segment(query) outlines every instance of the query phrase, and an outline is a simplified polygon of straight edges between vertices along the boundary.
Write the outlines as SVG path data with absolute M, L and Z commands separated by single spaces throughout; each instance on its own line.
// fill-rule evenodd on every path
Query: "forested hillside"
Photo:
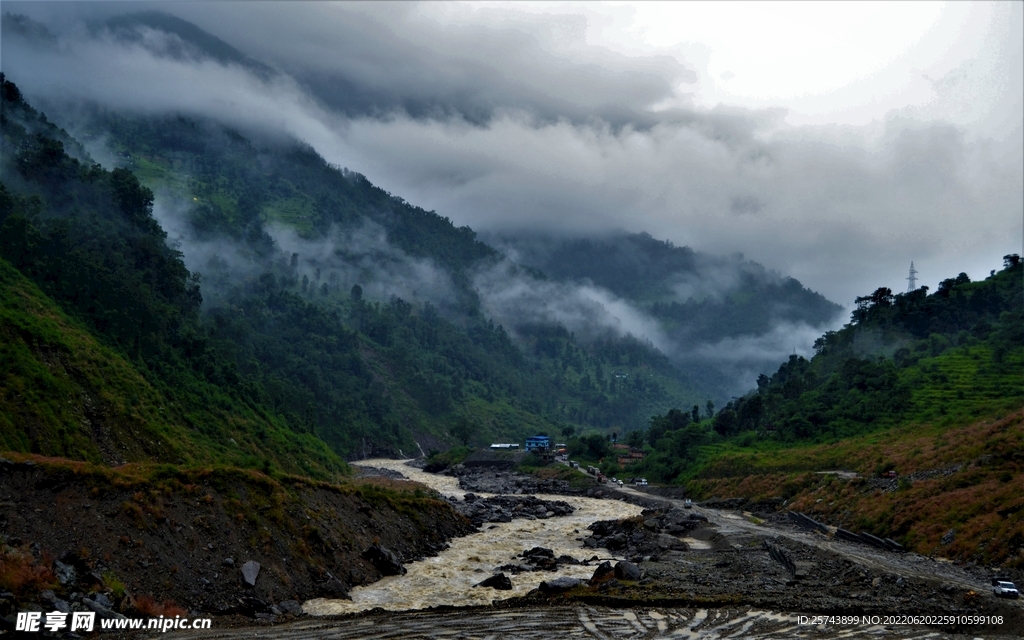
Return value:
M 715 419 L 714 429 L 725 436 L 745 432 L 771 431 L 784 440 L 837 438 L 910 421 L 955 423 L 995 411 L 1006 411 L 1018 406 L 1024 395 L 1024 300 L 1019 256 L 1005 256 L 1003 270 L 976 284 L 964 274 L 942 281 L 936 292 L 928 296 L 928 287 L 897 295 L 885 287 L 858 299 L 851 321 L 843 330 L 825 333 L 815 344 L 816 356 L 810 361 L 794 356 L 772 376 L 760 378 L 757 392 L 730 403 Z
M 796 279 L 784 277 L 738 255 L 728 258 L 712 256 L 641 234 L 616 234 L 597 238 L 559 239 L 528 237 L 505 238 L 506 242 L 517 251 L 523 260 L 555 278 L 591 281 L 624 298 L 639 302 L 673 331 L 689 341 L 710 342 L 737 335 L 766 333 L 779 321 L 802 322 L 815 326 L 829 325 L 842 307 L 805 288 Z
M 310 149 L 288 141 L 259 149 L 239 134 L 211 123 L 103 117 L 113 139 L 138 145 L 122 156 L 125 166 L 108 172 L 89 160 L 67 135 L 24 102 L 13 83 L 4 82 L 3 257 L 98 340 L 136 367 L 151 385 L 182 404 L 184 424 L 231 443 L 227 416 L 253 414 L 262 422 L 249 430 L 262 443 L 275 429 L 330 446 L 338 456 L 445 446 L 461 441 L 484 443 L 491 438 L 518 439 L 538 430 L 558 433 L 590 428 L 623 430 L 642 425 L 648 415 L 704 396 L 650 344 L 628 337 L 581 342 L 558 325 L 522 327 L 517 342 L 482 314 L 468 279 L 468 268 L 497 255 L 471 231 L 384 193 L 356 174 L 330 167 Z M 135 174 L 160 191 L 170 206 L 184 205 L 185 236 L 170 238 L 154 216 L 154 194 Z M 436 303 L 414 296 L 433 279 L 446 294 Z M 401 278 L 410 279 L 411 301 L 386 291 Z M 209 256 L 190 272 L 183 250 Z M 19 411 L 38 414 L 43 410 L 22 396 Z M 302 252 L 283 250 L 285 228 Z M 14 438 L 9 446 L 23 450 L 39 447 Z M 224 415 L 205 414 L 209 406 L 221 406 Z
M 329 476 L 344 472 L 346 464 L 317 439 L 289 429 L 284 419 L 265 410 L 254 387 L 238 377 L 232 364 L 202 349 L 204 330 L 199 311 L 201 296 L 196 282 L 151 215 L 151 194 L 126 170 L 107 171 L 67 156 L 60 138 L 67 136 L 24 103 L 15 85 L 4 81 L 2 123 L 5 162 L 0 192 L 0 277 L 2 281 L 2 371 L 0 424 L 4 449 L 113 463 L 140 460 L 179 462 L 218 462 L 279 468 L 308 475 Z

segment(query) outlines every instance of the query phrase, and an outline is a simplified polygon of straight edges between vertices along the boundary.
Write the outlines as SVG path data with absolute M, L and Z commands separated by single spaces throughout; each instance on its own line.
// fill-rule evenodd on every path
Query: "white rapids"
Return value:
M 582 560 L 598 555 L 602 560 L 614 558 L 607 549 L 584 549 L 581 539 L 590 535 L 586 527 L 595 521 L 630 517 L 640 514 L 641 508 L 621 501 L 539 494 L 537 498 L 566 501 L 576 509 L 572 515 L 540 520 L 516 519 L 509 523 L 484 524 L 480 532 L 450 541 L 450 547 L 436 556 L 406 565 L 408 572 L 405 576 L 388 576 L 372 584 L 354 588 L 350 593 L 351 600 L 317 599 L 307 601 L 302 608 L 309 615 L 330 615 L 359 612 L 379 607 L 391 611 L 415 610 L 442 605 L 458 606 L 489 605 L 493 600 L 524 595 L 544 581 L 563 576 L 589 580 L 596 566 L 567 565 L 554 572 L 525 572 L 510 576 L 514 588 L 509 592 L 473 586 L 496 572 L 501 565 L 518 563 L 517 554 L 537 546 L 551 549 L 557 557 L 564 554 Z M 465 491 L 458 488 L 458 478 L 427 473 L 406 465 L 406 461 L 376 459 L 359 462 L 364 466 L 391 469 L 436 490 L 443 495 L 463 498 Z

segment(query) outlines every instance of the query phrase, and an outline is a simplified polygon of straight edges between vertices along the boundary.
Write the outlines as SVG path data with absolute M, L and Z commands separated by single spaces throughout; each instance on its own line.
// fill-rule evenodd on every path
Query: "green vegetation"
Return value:
M 537 267 L 554 277 L 578 280 L 590 280 L 622 297 L 642 303 L 652 314 L 665 322 L 667 330 L 684 332 L 690 341 L 714 342 L 730 336 L 767 333 L 779 321 L 803 322 L 816 326 L 830 322 L 840 310 L 840 306 L 805 288 L 796 280 L 771 273 L 759 264 L 743 260 L 741 255 L 730 259 L 712 257 L 641 233 L 598 239 L 561 240 L 555 248 L 526 253 Z M 722 296 L 700 287 L 700 274 L 719 273 L 718 280 L 736 278 L 734 283 L 716 282 L 718 290 L 729 289 L 729 294 Z M 685 302 L 677 301 L 681 290 L 693 289 Z
M 136 460 L 159 460 L 184 463 L 218 462 L 243 466 L 274 467 L 325 478 L 346 472 L 346 464 L 315 437 L 289 429 L 285 420 L 259 404 L 257 391 L 226 362 L 204 350 L 198 284 L 151 215 L 152 195 L 126 170 L 107 171 L 69 156 L 58 139 L 60 132 L 23 101 L 15 86 L 4 81 L 2 121 L 5 155 L 0 193 L 0 341 L 4 363 L 0 388 L 0 446 L 6 449 L 112 463 Z
M 441 471 L 463 462 L 473 453 L 474 449 L 465 445 L 460 447 L 455 447 L 443 452 L 433 452 L 427 457 L 424 469 L 431 472 Z
M 774 432 L 775 437 L 788 441 L 833 439 L 907 423 L 938 422 L 953 425 L 975 416 L 1016 408 L 1024 398 L 1024 326 L 1020 264 L 1018 256 L 1006 256 L 1003 270 L 982 282 L 971 283 L 965 274 L 943 282 L 935 294 L 927 295 L 927 288 L 895 296 L 886 288 L 859 299 L 851 324 L 840 331 L 827 333 L 815 343 L 816 355 L 811 361 L 792 356 L 772 377 L 761 377 L 755 393 L 729 403 L 715 418 L 714 430 L 725 437 L 744 432 Z

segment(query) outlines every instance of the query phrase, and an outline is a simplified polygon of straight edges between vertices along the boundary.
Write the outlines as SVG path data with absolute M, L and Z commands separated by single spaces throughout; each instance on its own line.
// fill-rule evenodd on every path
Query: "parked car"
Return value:
M 1002 580 L 994 579 L 992 582 L 993 593 L 998 597 L 1018 598 L 1019 592 L 1014 583 Z
M 638 486 L 647 486 L 648 484 L 647 480 L 644 478 L 637 478 L 639 479 L 635 479 L 635 485 Z
M 688 498 L 684 500 L 684 505 L 683 503 L 684 508 L 689 509 L 693 508 L 692 507 L 692 500 Z

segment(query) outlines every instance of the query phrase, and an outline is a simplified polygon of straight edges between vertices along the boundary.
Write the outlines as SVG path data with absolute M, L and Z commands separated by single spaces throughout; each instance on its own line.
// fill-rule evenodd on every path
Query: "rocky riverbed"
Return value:
M 986 589 L 985 571 L 958 567 L 913 554 L 899 553 L 834 538 L 827 528 L 808 528 L 792 517 L 772 518 L 770 523 L 738 511 L 700 508 L 684 509 L 680 501 L 619 489 L 590 487 L 589 494 L 602 491 L 606 500 L 567 495 L 565 501 L 629 506 L 633 512 L 611 518 L 593 518 L 574 529 L 571 544 L 559 549 L 531 549 L 522 541 L 510 547 L 519 550 L 510 560 L 474 570 L 481 576 L 466 587 L 490 580 L 492 585 L 475 588 L 480 604 L 497 597 L 502 606 L 537 607 L 573 603 L 662 606 L 746 607 L 750 610 L 881 616 L 905 613 L 952 615 L 999 615 L 1003 622 L 980 627 L 946 627 L 949 637 L 976 632 L 1014 638 L 1024 626 L 1021 603 L 997 600 Z M 434 477 L 451 490 L 453 479 L 459 482 L 455 508 L 463 512 L 475 502 L 487 504 L 476 492 L 489 488 L 507 501 L 493 504 L 509 511 L 529 490 L 565 488 L 510 472 L 472 471 Z M 507 531 L 490 540 L 491 530 L 485 528 L 473 545 L 509 549 Z M 621 498 L 661 506 L 644 510 L 622 502 Z M 523 590 L 522 577 L 536 576 L 531 587 Z M 437 604 L 458 604 L 463 598 L 437 600 Z M 513 529 L 535 523 L 513 519 Z M 567 493 L 586 494 L 589 490 L 570 488 Z M 827 632 L 815 637 L 841 637 Z

